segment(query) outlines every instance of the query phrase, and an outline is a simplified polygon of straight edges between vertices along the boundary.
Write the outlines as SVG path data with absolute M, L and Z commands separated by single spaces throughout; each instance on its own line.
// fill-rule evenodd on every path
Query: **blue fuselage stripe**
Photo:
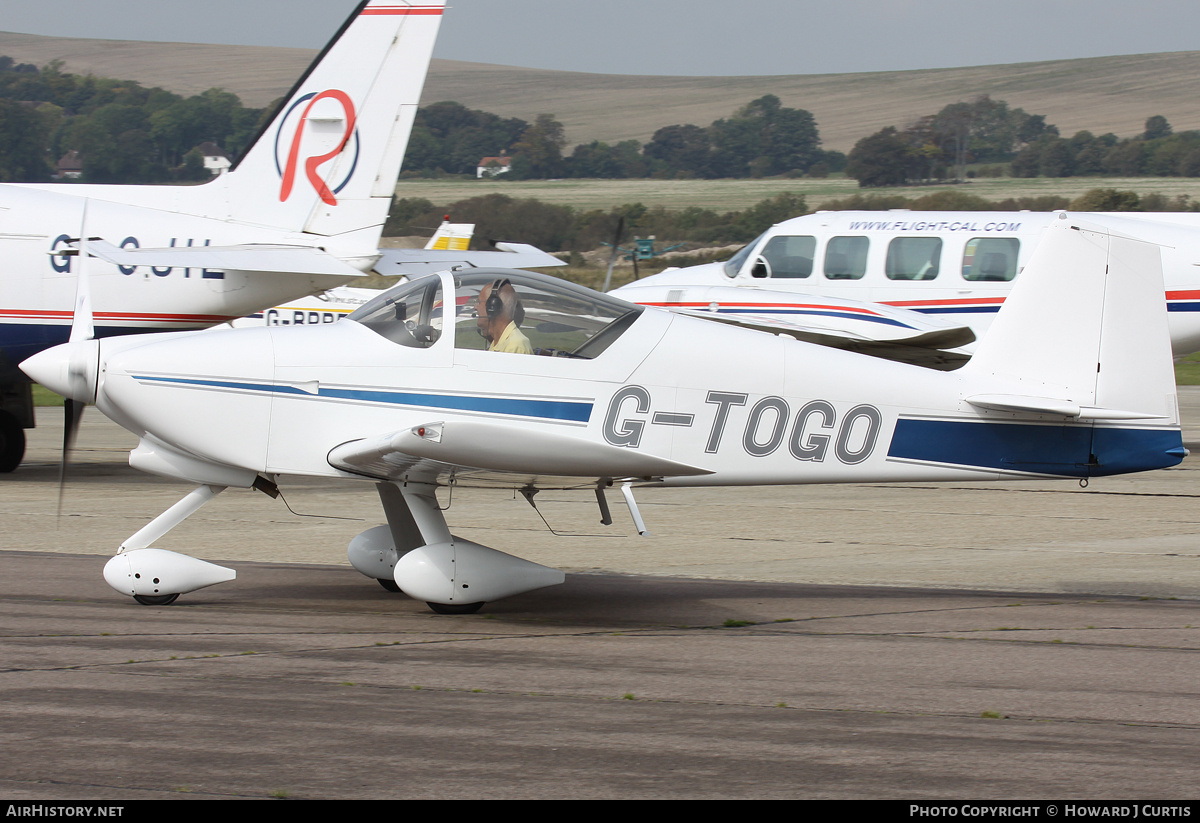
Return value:
M 1150 429 L 1116 428 L 1087 425 L 1046 425 L 964 421 L 899 419 L 888 452 L 889 457 L 923 462 L 1075 477 L 1102 476 L 1176 466 L 1186 454 L 1179 429 Z
M 1001 307 L 998 305 L 985 305 L 983 306 L 944 306 L 922 307 L 913 307 L 916 311 L 927 314 L 946 314 L 969 313 L 998 313 Z
M 135 375 L 136 380 L 255 392 L 400 405 L 580 422 L 588 422 L 594 405 L 589 402 L 575 401 L 473 396 L 357 389 L 319 388 L 317 395 L 296 386 L 264 384 L 225 380 Z

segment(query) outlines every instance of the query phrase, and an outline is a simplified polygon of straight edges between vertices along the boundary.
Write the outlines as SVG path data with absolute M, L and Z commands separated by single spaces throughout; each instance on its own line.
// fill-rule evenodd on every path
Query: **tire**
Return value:
M 400 586 L 393 580 L 381 578 L 377 578 L 377 582 L 387 591 L 393 593 L 399 593 L 401 590 Z
M 26 446 L 26 440 L 24 430 L 16 418 L 7 412 L 0 411 L 0 473 L 7 473 L 15 470 L 23 458 Z
M 437 614 L 450 615 L 470 614 L 478 612 L 484 604 L 482 600 L 481 602 L 466 604 L 447 604 L 427 602 L 428 607 Z
M 163 606 L 171 604 L 180 596 L 176 593 L 172 594 L 155 596 L 151 595 L 133 595 L 135 601 L 142 605 L 151 606 Z

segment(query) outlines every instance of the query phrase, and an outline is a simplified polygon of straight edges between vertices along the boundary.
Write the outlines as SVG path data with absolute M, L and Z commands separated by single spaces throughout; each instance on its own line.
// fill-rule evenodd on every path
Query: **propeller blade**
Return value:
M 625 220 L 624 216 L 621 216 L 618 221 L 612 245 L 612 250 L 603 287 L 601 291 L 607 293 L 610 288 L 612 273 L 619 250 L 619 244 L 623 233 Z
M 83 204 L 78 251 L 77 287 L 69 339 L 71 343 L 95 339 L 95 332 L 88 274 L 89 262 L 87 226 L 88 201 L 85 197 Z M 57 518 L 61 518 L 67 470 L 69 459 L 81 422 L 85 402 L 69 398 L 64 398 L 64 424 L 63 445 L 59 473 Z M 71 363 L 68 370 L 72 383 L 87 381 L 87 363 Z
M 86 403 L 68 398 L 64 398 L 64 424 L 63 445 L 59 471 L 57 517 L 61 518 L 66 476 L 70 453 L 73 447 L 81 424 L 83 411 Z
M 82 210 L 80 236 L 78 246 L 77 290 L 72 318 L 72 323 L 68 342 L 75 342 L 79 340 L 89 340 L 95 337 L 89 278 L 88 279 L 89 258 L 87 228 L 86 224 L 87 218 L 88 201 L 85 197 Z

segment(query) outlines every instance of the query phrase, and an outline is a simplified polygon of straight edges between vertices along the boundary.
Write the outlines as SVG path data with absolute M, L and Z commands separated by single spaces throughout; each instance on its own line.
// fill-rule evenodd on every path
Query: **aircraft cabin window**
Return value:
M 763 248 L 755 262 L 752 271 L 752 277 L 768 277 L 774 279 L 796 279 L 808 277 L 812 274 L 816 243 L 816 238 L 812 236 L 789 236 L 779 235 L 771 238 Z
M 1015 238 L 984 237 L 971 239 L 965 246 L 962 268 L 963 278 L 970 281 L 1012 281 L 1016 275 L 1020 241 Z
M 869 239 L 864 236 L 840 236 L 830 238 L 826 248 L 824 263 L 824 274 L 827 279 L 860 279 L 865 275 L 869 245 Z
M 385 291 L 347 316 L 391 341 L 407 347 L 427 348 L 435 343 L 442 333 L 443 319 L 443 305 L 441 279 L 436 275 L 429 275 Z
M 890 280 L 931 280 L 937 278 L 942 250 L 942 239 L 934 237 L 900 237 L 892 240 L 889 245 L 886 260 L 885 273 Z
M 503 270 L 480 270 L 455 274 L 455 348 L 580 359 L 594 359 L 625 332 L 641 314 L 642 308 L 561 280 L 538 274 Z M 492 302 L 493 293 L 499 291 L 502 299 L 501 306 Z

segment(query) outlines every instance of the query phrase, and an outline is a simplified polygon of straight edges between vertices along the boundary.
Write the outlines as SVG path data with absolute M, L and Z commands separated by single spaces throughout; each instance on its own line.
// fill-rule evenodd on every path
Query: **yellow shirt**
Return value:
M 528 339 L 517 327 L 514 323 L 510 322 L 500 337 L 489 346 L 489 350 L 512 353 L 532 354 L 532 348 Z

